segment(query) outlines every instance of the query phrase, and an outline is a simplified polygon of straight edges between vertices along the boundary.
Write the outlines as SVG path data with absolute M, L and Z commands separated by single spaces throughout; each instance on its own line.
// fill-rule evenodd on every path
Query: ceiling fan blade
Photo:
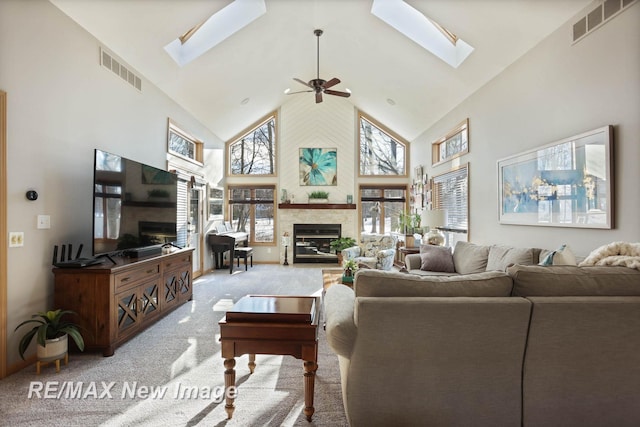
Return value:
M 315 97 L 316 103 L 321 103 L 322 101 L 322 92 L 320 91 L 316 91 L 316 93 Z
M 344 97 L 349 97 L 351 94 L 347 92 L 338 91 L 332 90 L 325 90 L 324 92 L 327 94 L 339 96 Z
M 308 87 L 314 88 L 306 82 L 302 80 L 297 78 L 293 78 L 293 80 L 294 80 Z
M 326 82 L 323 86 L 326 89 L 336 85 L 340 83 L 341 82 L 337 77 L 336 79 L 335 77 L 330 80 Z
M 288 95 L 303 93 L 314 92 L 314 90 L 300 90 L 302 91 L 288 92 L 285 94 Z

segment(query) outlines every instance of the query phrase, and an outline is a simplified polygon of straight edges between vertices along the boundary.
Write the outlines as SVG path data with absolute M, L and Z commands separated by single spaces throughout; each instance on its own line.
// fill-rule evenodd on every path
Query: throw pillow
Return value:
M 534 250 L 531 248 L 517 248 L 505 246 L 500 246 L 496 245 L 490 247 L 486 269 L 487 271 L 491 271 L 495 270 L 500 271 L 505 271 L 507 267 L 515 264 L 528 265 L 535 264 L 534 259 Z
M 569 247 L 565 244 L 564 244 L 554 251 L 550 251 L 542 260 L 539 264 L 544 266 L 555 265 L 577 265 L 577 262 L 575 256 Z
M 460 274 L 469 274 L 482 272 L 486 270 L 489 252 L 489 246 L 478 245 L 473 243 L 460 241 L 456 243 L 453 255 L 455 271 Z
M 454 273 L 455 271 L 453 260 L 453 256 L 450 250 L 450 248 L 446 247 L 427 245 L 422 245 L 420 254 L 421 260 L 421 270 L 428 271 Z

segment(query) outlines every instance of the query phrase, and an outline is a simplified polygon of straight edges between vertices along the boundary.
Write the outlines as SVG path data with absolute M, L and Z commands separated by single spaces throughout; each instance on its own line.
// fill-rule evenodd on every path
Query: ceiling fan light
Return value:
M 289 94 L 291 92 L 291 88 L 287 88 L 284 90 L 284 94 Z

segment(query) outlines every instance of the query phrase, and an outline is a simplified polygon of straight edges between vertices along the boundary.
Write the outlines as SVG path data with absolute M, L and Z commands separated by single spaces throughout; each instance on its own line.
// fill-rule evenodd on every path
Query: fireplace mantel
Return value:
M 281 203 L 277 205 L 279 209 L 352 209 L 356 210 L 356 204 L 352 204 L 342 203 L 338 204 L 334 203 Z

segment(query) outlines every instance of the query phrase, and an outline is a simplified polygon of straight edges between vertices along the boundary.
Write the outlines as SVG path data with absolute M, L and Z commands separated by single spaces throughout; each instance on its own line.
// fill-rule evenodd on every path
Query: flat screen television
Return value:
M 177 175 L 106 151 L 95 149 L 94 164 L 93 201 L 93 255 L 114 254 L 130 250 L 162 245 L 168 243 L 175 243 L 177 239 Z

